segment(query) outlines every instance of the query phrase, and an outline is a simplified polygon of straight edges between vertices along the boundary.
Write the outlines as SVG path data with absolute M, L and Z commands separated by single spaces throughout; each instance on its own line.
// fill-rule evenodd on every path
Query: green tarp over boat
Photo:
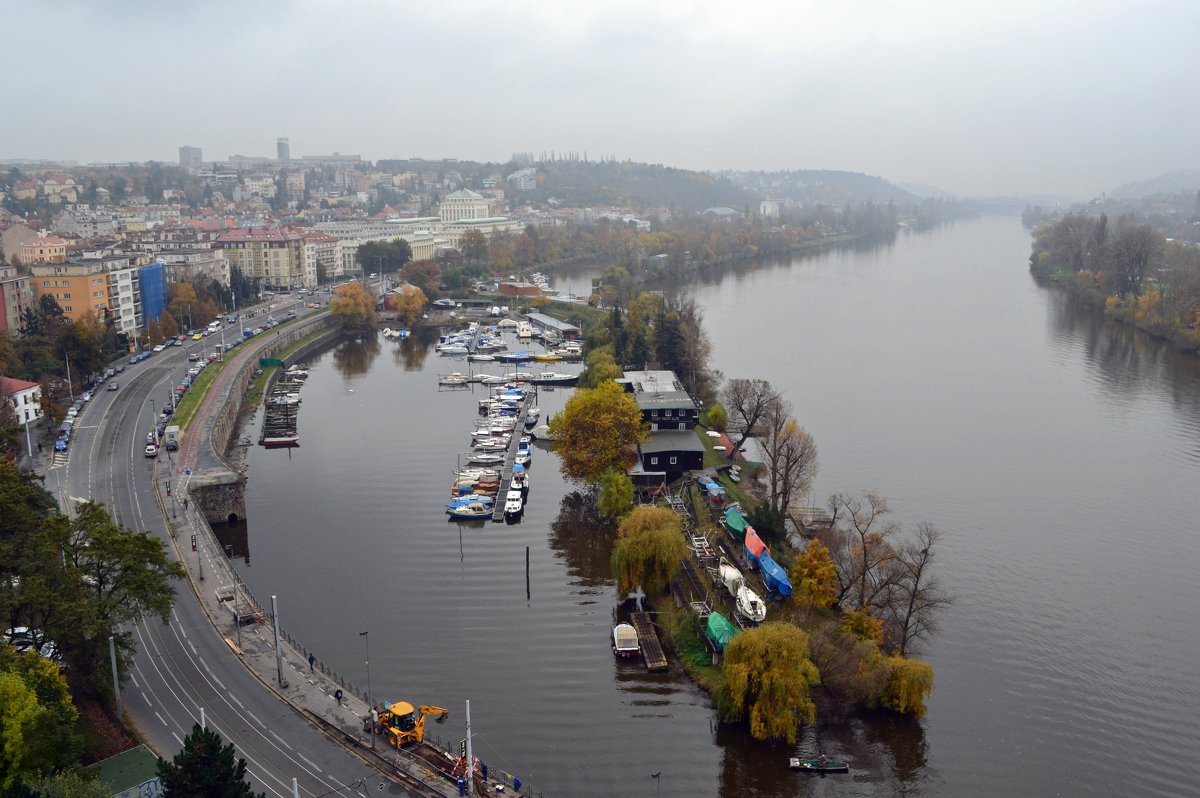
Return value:
M 729 530 L 736 536 L 741 536 L 749 525 L 747 520 L 736 507 L 731 507 L 726 510 L 725 517 L 725 523 Z
M 741 631 L 718 612 L 712 612 L 707 618 L 706 633 L 719 651 L 723 651 L 730 640 Z

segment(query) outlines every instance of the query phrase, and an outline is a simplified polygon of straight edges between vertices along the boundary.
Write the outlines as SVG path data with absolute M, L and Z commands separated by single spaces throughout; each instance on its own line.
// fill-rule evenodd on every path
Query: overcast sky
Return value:
M 925 2 L 830 0 L 781 2 L 579 2 L 575 0 L 401 3 L 396 0 L 36 2 L 0 1 L 8 71 L 1 91 L 0 157 L 176 161 L 180 144 L 199 145 L 208 161 L 236 154 L 273 156 L 276 136 L 289 136 L 293 157 L 337 151 L 373 159 L 398 156 L 503 161 L 518 151 L 576 151 L 696 169 L 842 169 L 933 185 L 958 194 L 1062 192 L 1086 198 L 1124 182 L 1200 165 L 1196 142 L 1200 118 L 1200 2 L 1010 0 Z

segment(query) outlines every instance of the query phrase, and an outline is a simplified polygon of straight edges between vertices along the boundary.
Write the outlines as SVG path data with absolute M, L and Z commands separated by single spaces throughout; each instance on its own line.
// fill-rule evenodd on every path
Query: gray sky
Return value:
M 1011 0 L 1007 2 L 937 1 L 658 2 L 396 2 L 392 0 L 46 2 L 0 0 L 9 68 L 3 91 L 0 157 L 54 157 L 80 160 L 176 160 L 178 145 L 194 144 L 211 160 L 237 154 L 273 156 L 276 136 L 289 136 L 293 156 L 341 151 L 373 159 L 392 156 L 505 160 L 515 151 L 577 151 L 697 169 L 843 168 L 966 194 L 1051 192 L 1090 196 L 1129 180 L 1200 165 L 1194 138 L 1200 119 L 1200 2 Z

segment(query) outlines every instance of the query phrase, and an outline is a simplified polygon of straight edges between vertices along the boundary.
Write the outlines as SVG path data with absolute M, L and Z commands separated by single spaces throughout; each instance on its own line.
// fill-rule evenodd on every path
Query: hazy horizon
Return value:
M 276 137 L 289 137 L 292 157 L 338 151 L 375 159 L 421 157 L 504 162 L 515 152 L 577 152 L 692 169 L 836 169 L 877 175 L 893 182 L 931 185 L 954 194 L 1065 194 L 1086 198 L 1128 182 L 1198 165 L 1185 132 L 1200 120 L 1200 110 L 1179 92 L 1200 74 L 1200 5 L 1124 0 L 1047 5 L 1027 0 L 962 9 L 962 3 L 752 4 L 734 9 L 716 2 L 588 5 L 523 2 L 427 7 L 382 0 L 181 4 L 77 2 L 6 10 L 11 52 L 25 79 L 9 87 L 0 158 L 176 162 L 178 146 L 197 145 L 211 162 L 235 154 L 273 157 Z

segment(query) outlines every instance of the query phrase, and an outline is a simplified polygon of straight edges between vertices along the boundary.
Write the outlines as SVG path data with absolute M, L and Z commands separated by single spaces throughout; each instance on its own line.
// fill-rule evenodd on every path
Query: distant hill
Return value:
M 609 161 L 557 160 L 533 163 L 538 175 L 538 188 L 528 194 L 534 199 L 543 200 L 553 197 L 570 206 L 593 206 L 603 204 L 638 207 L 670 206 L 691 211 L 699 211 L 716 206 L 728 206 L 740 210 L 749 204 L 756 209 L 761 195 L 735 185 L 727 178 L 706 173 L 629 161 Z M 522 195 L 514 192 L 511 199 L 517 199 Z
M 919 197 L 882 178 L 858 173 L 833 170 L 796 170 L 792 171 L 758 172 L 724 172 L 719 174 L 727 175 L 737 184 L 749 190 L 760 191 L 765 194 L 781 195 L 800 203 L 826 203 L 835 204 L 872 202 L 883 203 L 890 201 L 900 204 L 909 204 L 919 202 Z
M 953 199 L 954 195 L 934 186 L 923 184 L 903 182 L 896 184 L 898 187 L 919 198 L 926 199 Z
M 1164 194 L 1173 194 L 1196 191 L 1200 190 L 1200 169 L 1193 168 L 1169 172 L 1149 180 L 1127 183 L 1120 186 L 1110 192 L 1110 196 L 1120 199 L 1133 199 Z

